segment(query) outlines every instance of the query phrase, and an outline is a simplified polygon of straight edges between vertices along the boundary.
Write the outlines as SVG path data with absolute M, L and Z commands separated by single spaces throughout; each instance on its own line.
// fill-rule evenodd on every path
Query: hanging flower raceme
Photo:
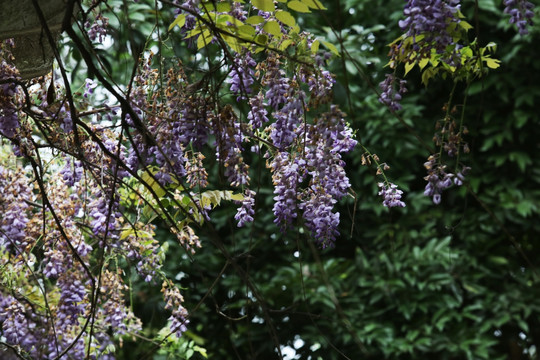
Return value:
M 465 180 L 465 176 L 470 169 L 469 167 L 464 167 L 461 171 L 456 174 L 446 172 L 446 165 L 439 164 L 437 155 L 431 155 L 428 159 L 428 161 L 424 163 L 424 166 L 428 172 L 428 174 L 424 179 L 428 182 L 425 188 L 424 195 L 432 197 L 434 204 L 440 204 L 443 191 L 453 185 L 461 186 Z
M 15 103 L 15 96 L 19 90 L 14 82 L 20 80 L 19 74 L 16 68 L 8 63 L 3 57 L 6 56 L 10 57 L 10 52 L 2 50 L 2 47 L 7 47 L 7 44 L 1 44 L 0 47 L 0 123 L 0 135 L 10 138 L 14 137 L 18 128 L 21 127 L 17 113 L 17 106 Z
M 242 54 L 238 52 L 235 56 L 233 65 L 227 81 L 231 85 L 230 89 L 233 94 L 237 95 L 237 101 L 244 100 L 246 99 L 246 95 L 249 95 L 252 91 L 251 87 L 254 82 L 254 71 L 253 69 L 257 64 L 251 56 L 251 52 L 246 52 Z
M 253 218 L 255 211 L 255 195 L 256 195 L 255 191 L 248 189 L 244 190 L 244 198 L 241 202 L 241 207 L 237 211 L 235 218 L 238 222 L 238 227 L 243 227 L 247 223 L 253 222 L 254 218 Z
M 399 79 L 393 74 L 387 74 L 384 81 L 379 84 L 380 90 L 381 88 L 381 93 L 378 100 L 382 103 L 389 107 L 393 111 L 397 111 L 402 109 L 400 102 L 402 98 L 403 94 L 407 92 L 406 85 L 406 80 Z
M 388 185 L 384 183 L 378 183 L 378 187 L 382 189 L 377 194 L 383 197 L 383 205 L 386 207 L 405 207 L 406 205 L 401 199 L 403 191 L 398 189 L 397 185 L 390 183 Z
M 297 216 L 297 208 L 298 210 L 297 200 L 299 192 L 297 187 L 303 180 L 306 173 L 305 160 L 301 158 L 293 157 L 289 154 L 285 152 L 278 152 L 269 165 L 272 171 L 272 176 L 274 187 L 274 205 L 273 210 L 275 218 L 274 222 L 279 225 L 280 229 L 284 232 L 291 226 L 293 221 Z
M 460 23 L 458 12 L 460 8 L 460 0 L 408 0 L 403 12 L 406 19 L 398 21 L 400 28 L 405 31 L 405 35 L 413 38 L 413 48 L 423 54 L 422 56 L 430 57 L 432 48 L 438 53 L 442 53 L 446 51 L 447 46 L 454 43 L 452 35 L 449 31 L 449 25 L 453 23 Z
M 534 16 L 534 4 L 526 0 L 504 0 L 505 9 L 503 11 L 511 16 L 509 22 L 516 25 L 521 36 L 529 33 L 528 27 L 533 25 L 532 20 Z
M 27 213 L 29 207 L 27 202 L 31 199 L 31 191 L 28 184 L 27 179 L 21 169 L 15 171 L 0 165 L 0 212 L 2 215 L 0 218 L 0 248 L 15 251 L 21 251 L 17 248 L 24 249 L 28 244 L 26 234 L 26 226 L 29 220 Z

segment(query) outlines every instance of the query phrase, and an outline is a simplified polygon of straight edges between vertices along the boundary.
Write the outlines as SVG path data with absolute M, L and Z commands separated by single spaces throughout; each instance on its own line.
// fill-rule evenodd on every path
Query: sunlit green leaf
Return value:
M 180 27 L 181 29 L 185 24 L 186 18 L 186 14 L 181 14 L 177 16 L 177 17 L 170 25 L 168 29 L 169 31 L 175 27 L 176 26 Z
M 301 0 L 302 2 L 302 3 L 306 4 L 309 8 L 319 10 L 327 10 L 327 8 L 318 0 Z
M 500 68 L 500 60 L 495 59 L 491 58 L 483 58 L 483 59 L 486 63 L 487 66 L 492 69 L 497 69 L 499 66 Z
M 319 40 L 314 40 L 311 46 L 311 49 L 313 53 L 315 53 L 319 50 L 320 42 Z
M 334 55 L 339 56 L 340 56 L 340 54 L 338 50 L 335 45 L 327 41 L 321 41 L 323 45 L 329 49 Z
M 205 29 L 202 34 L 201 33 L 197 39 L 197 49 L 201 49 L 208 45 L 211 41 L 213 37 L 212 33 L 209 31 L 211 30 Z
M 297 0 L 292 0 L 287 3 L 287 7 L 290 9 L 298 12 L 307 13 L 311 12 L 308 6 L 305 4 Z
M 261 16 L 255 15 L 257 16 L 252 16 L 248 17 L 245 21 L 245 23 L 250 24 L 254 24 L 252 25 L 263 23 L 265 19 Z
M 281 27 L 276 21 L 267 21 L 269 22 L 265 23 L 263 27 L 264 31 L 265 31 L 277 37 L 281 37 L 282 36 Z
M 296 24 L 295 18 L 288 12 L 279 10 L 280 11 L 276 11 L 275 16 L 277 19 L 286 25 L 291 26 L 289 27 L 294 27 Z
M 258 9 L 265 12 L 272 12 L 275 10 L 275 6 L 274 5 L 273 0 L 250 0 L 251 3 Z

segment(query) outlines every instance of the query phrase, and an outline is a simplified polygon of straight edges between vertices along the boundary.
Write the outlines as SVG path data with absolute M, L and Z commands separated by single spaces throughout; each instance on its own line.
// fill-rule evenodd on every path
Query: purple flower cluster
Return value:
M 240 2 L 234 1 L 233 3 L 232 1 L 232 6 L 230 11 L 229 13 L 235 18 L 243 22 L 247 19 L 247 12 L 245 9 L 244 5 Z
M 346 124 L 344 118 L 345 114 L 341 112 L 337 106 L 332 106 L 331 111 L 323 114 L 318 118 L 313 126 L 308 127 L 308 131 L 306 153 L 305 157 L 309 168 L 309 172 L 313 179 L 314 183 L 322 186 L 327 194 L 331 195 L 334 199 L 338 200 L 345 196 L 350 186 L 349 180 L 344 169 L 345 163 L 341 157 L 341 153 L 351 152 L 357 143 L 353 138 L 352 130 Z
M 384 183 L 378 183 L 378 185 L 381 189 L 378 194 L 382 196 L 384 200 L 383 201 L 383 205 L 386 207 L 405 207 L 406 205 L 401 199 L 403 191 L 398 189 L 397 185 L 390 183 L 387 185 Z
M 440 204 L 442 192 L 453 184 L 460 187 L 464 182 L 466 173 L 471 169 L 468 167 L 464 167 L 461 171 L 456 174 L 445 172 L 446 166 L 437 163 L 438 157 L 432 154 L 424 165 L 428 172 L 428 174 L 424 179 L 428 181 L 423 195 L 432 197 L 434 204 Z
M 400 20 L 399 25 L 402 30 L 406 31 L 406 36 L 413 38 L 415 50 L 421 50 L 429 56 L 432 47 L 440 54 L 446 51 L 447 46 L 454 43 L 453 37 L 448 31 L 449 24 L 454 23 L 458 23 L 461 21 L 457 15 L 460 8 L 460 0 L 408 0 L 404 8 L 405 20 Z M 418 39 L 418 35 L 424 35 L 423 39 Z
M 255 212 L 255 195 L 256 195 L 255 191 L 248 189 L 244 190 L 244 198 L 241 202 L 241 207 L 237 211 L 235 218 L 238 222 L 238 227 L 244 227 L 245 223 L 249 223 L 253 221 L 253 217 Z
M 208 184 L 208 174 L 203 164 L 204 156 L 202 153 L 198 152 L 192 155 L 189 160 L 186 164 L 186 181 L 190 186 L 191 188 L 196 187 L 200 189 L 205 188 Z
M 529 33 L 527 26 L 533 26 L 532 18 L 534 17 L 534 5 L 530 2 L 526 0 L 504 0 L 505 10 L 504 8 L 504 13 L 511 15 L 509 22 L 516 25 L 520 34 L 525 35 Z
M 14 81 L 19 79 L 18 72 L 15 67 L 9 64 L 5 60 L 0 57 L 0 79 L 3 83 L 0 86 L 0 134 L 8 138 L 13 138 L 15 135 L 17 130 L 20 126 L 19 119 L 17 113 L 17 107 L 14 102 L 14 98 L 18 90 L 16 85 L 10 81 Z
M 119 211 L 119 194 L 116 192 L 112 193 L 98 189 L 94 191 L 94 199 L 90 204 L 90 215 L 92 219 L 90 225 L 93 233 L 100 241 L 100 246 L 110 245 L 114 245 L 119 238 L 119 224 L 118 219 L 120 219 L 122 215 Z
M 26 178 L 20 169 L 16 172 L 4 167 L 0 165 L 0 214 L 0 247 L 4 247 L 9 250 L 16 247 L 23 249 L 27 244 L 26 234 L 25 229 L 29 220 L 27 214 L 28 204 L 25 202 L 31 200 L 31 193 Z
M 87 98 L 92 94 L 94 93 L 94 90 L 97 86 L 97 82 L 93 81 L 95 80 L 89 79 L 87 78 L 85 81 L 85 87 L 84 85 L 85 91 L 84 89 L 83 97 Z
M 387 74 L 384 81 L 379 84 L 381 91 L 379 101 L 387 106 L 392 111 L 397 111 L 402 109 L 400 102 L 403 94 L 407 92 L 406 85 L 406 80 L 399 79 L 393 74 Z
M 254 82 L 254 71 L 253 69 L 257 64 L 251 56 L 250 51 L 243 54 L 237 53 L 235 57 L 233 66 L 229 74 L 229 78 L 227 81 L 231 86 L 230 88 L 231 92 L 237 95 L 237 101 L 248 99 L 246 96 L 252 92 L 251 86 Z
M 83 301 L 87 292 L 85 285 L 83 283 L 78 277 L 83 274 L 82 270 L 79 266 L 78 272 L 72 271 L 68 272 L 64 271 L 57 281 L 57 285 L 60 290 L 60 298 L 55 319 L 57 326 L 60 330 L 65 331 L 71 326 L 79 325 L 79 317 L 83 315 L 89 306 L 89 303 Z
M 101 294 L 101 306 L 98 311 L 98 315 L 105 323 L 107 327 L 109 326 L 113 328 L 117 334 L 124 334 L 127 332 L 136 332 L 140 330 L 140 321 L 134 320 L 135 318 L 132 312 L 126 305 L 124 299 L 124 292 L 128 289 L 117 272 L 113 272 L 106 270 L 102 273 L 101 282 L 101 286 L 100 290 Z
M 339 223 L 339 214 L 331 212 L 336 202 L 347 194 L 350 184 L 344 169 L 345 163 L 341 158 L 341 154 L 352 150 L 357 143 L 352 137 L 352 132 L 345 122 L 344 115 L 336 106 L 332 106 L 330 111 L 321 115 L 313 125 L 308 125 L 306 131 L 305 158 L 308 172 L 311 177 L 310 186 L 303 196 L 299 207 L 303 209 L 305 222 L 316 241 L 324 247 L 333 247 L 336 236 L 340 233 L 336 230 Z
M 173 3 L 189 10 L 193 12 L 198 12 L 198 6 L 201 0 L 173 0 Z M 186 21 L 183 30 L 186 32 L 193 29 L 197 22 L 196 17 L 188 12 L 186 12 L 187 16 L 186 17 Z M 175 15 L 178 15 L 182 13 L 182 9 L 176 7 L 175 11 Z
M 196 149 L 200 149 L 207 144 L 211 127 L 208 119 L 210 118 L 210 113 L 207 102 L 204 98 L 195 98 L 191 97 L 182 103 L 178 128 L 176 128 L 178 139 L 185 147 L 190 144 Z
M 31 318 L 31 314 L 29 314 L 22 304 L 9 295 L 6 299 L 8 301 L 2 301 L 3 305 L 0 311 L 0 317 L 2 334 L 5 339 L 6 343 L 13 345 L 17 345 L 34 356 L 38 354 L 37 346 L 39 345 L 38 339 L 36 337 L 36 323 Z
M 163 185 L 169 184 L 173 181 L 171 175 L 174 175 L 177 179 L 181 179 L 186 175 L 185 164 L 187 159 L 184 155 L 184 150 L 181 144 L 175 140 L 179 126 L 174 127 L 174 125 L 178 125 L 178 123 L 174 123 L 172 129 L 166 129 L 157 136 L 157 144 L 148 148 L 148 152 L 159 168 L 159 171 L 154 174 L 159 183 Z
M 103 14 L 99 13 L 91 24 L 89 20 L 85 24 L 85 28 L 87 28 L 88 37 L 93 41 L 96 41 L 102 44 L 107 34 L 107 29 L 109 25 L 109 21 L 107 17 L 103 16 Z
M 247 117 L 251 126 L 253 130 L 261 128 L 263 124 L 269 121 L 267 115 L 268 113 L 266 109 L 267 104 L 264 101 L 264 96 L 260 91 L 255 97 L 251 97 L 249 101 L 251 109 L 248 114 Z
M 61 171 L 64 180 L 67 186 L 72 187 L 82 179 L 83 171 L 82 165 L 80 161 L 76 161 L 68 159 L 64 167 Z
M 119 251 L 132 261 L 136 262 L 136 269 L 138 274 L 144 277 L 145 282 L 151 282 L 162 267 L 162 262 L 159 244 L 154 238 L 154 227 L 151 225 L 138 224 L 134 224 L 133 231 L 129 231 L 127 236 L 122 236 L 120 249 Z
M 266 98 L 268 101 L 268 105 L 277 110 L 282 104 L 286 104 L 289 98 L 290 80 L 286 75 L 285 71 L 280 68 L 280 61 L 278 55 L 273 55 L 267 59 L 266 63 L 267 63 L 266 73 L 262 80 L 262 85 L 267 86 L 268 90 L 266 93 Z
M 313 186 L 308 190 L 307 199 L 303 200 L 299 206 L 303 211 L 304 220 L 307 227 L 316 241 L 320 244 L 322 248 L 333 247 L 335 242 L 336 237 L 339 233 L 337 227 L 339 224 L 339 213 L 332 212 L 334 205 L 337 201 L 321 187 Z
M 164 298 L 166 302 L 165 308 L 172 310 L 172 314 L 168 321 L 171 321 L 170 328 L 175 334 L 179 339 L 183 333 L 187 331 L 187 324 L 189 323 L 187 310 L 182 306 L 183 298 L 178 289 L 171 283 L 164 282 L 161 290 L 164 294 Z
M 300 80 L 308 85 L 310 94 L 309 105 L 315 107 L 330 102 L 332 97 L 332 91 L 335 80 L 332 74 L 328 71 L 322 69 L 324 61 L 321 63 L 316 60 L 317 67 L 314 69 L 311 67 L 301 67 L 299 77 Z
M 174 122 L 173 128 L 175 139 L 186 148 L 192 146 L 198 151 L 207 143 L 210 127 L 209 119 L 211 112 L 207 99 L 194 93 L 189 88 L 194 87 L 198 87 L 194 84 L 187 85 L 188 81 L 181 68 L 177 70 L 170 69 L 167 73 L 166 109 L 168 118 Z M 144 85 L 144 71 L 141 75 L 141 81 Z
M 277 147 L 278 149 L 283 150 L 290 146 L 297 136 L 296 129 L 302 123 L 304 111 L 304 101 L 305 95 L 302 90 L 297 93 L 299 94 L 291 94 L 287 102 L 281 109 L 276 111 L 272 114 L 275 120 L 275 122 L 270 126 L 271 130 L 270 136 L 272 140 L 273 145 Z
M 274 185 L 274 205 L 273 210 L 275 218 L 274 222 L 279 225 L 282 232 L 284 232 L 291 226 L 292 222 L 297 216 L 298 185 L 302 182 L 305 176 L 306 172 L 305 168 L 306 164 L 304 160 L 300 158 L 291 158 L 289 153 L 285 152 L 278 152 L 270 164 L 273 174 L 272 176 Z
M 242 156 L 244 136 L 242 132 L 240 124 L 236 115 L 231 106 L 227 106 L 213 119 L 212 124 L 214 129 L 214 133 L 216 137 L 216 157 L 225 166 L 225 175 L 232 186 L 236 186 L 248 185 L 250 180 L 249 173 L 249 167 L 244 161 Z

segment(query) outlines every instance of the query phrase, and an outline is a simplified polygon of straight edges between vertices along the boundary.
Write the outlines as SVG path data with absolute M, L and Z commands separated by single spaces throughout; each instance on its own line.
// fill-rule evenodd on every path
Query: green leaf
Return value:
M 430 67 L 425 69 L 422 74 L 422 82 L 427 88 L 430 79 L 432 78 L 438 73 L 439 69 L 439 68 Z
M 166 192 L 163 188 L 158 182 L 154 180 L 153 175 L 148 171 L 146 171 L 142 176 L 143 181 L 149 185 L 156 194 L 158 197 L 162 197 Z
M 242 47 L 239 43 L 237 38 L 233 36 L 226 35 L 222 35 L 222 37 L 225 41 L 234 51 L 238 53 L 241 52 L 242 48 Z
M 422 69 L 429 63 L 429 59 L 425 58 L 423 58 L 423 59 L 419 61 L 418 66 L 419 64 L 420 69 Z
M 336 47 L 336 46 L 331 43 L 327 41 L 321 41 L 323 45 L 329 49 L 334 55 L 339 56 L 341 55 Z
M 459 26 L 460 26 L 466 31 L 471 30 L 469 29 L 474 29 L 472 28 L 474 27 L 467 22 L 462 20 L 462 21 L 459 22 Z
M 251 3 L 258 9 L 265 12 L 273 12 L 275 9 L 274 5 L 273 0 L 250 0 Z
M 312 53 L 316 53 L 319 50 L 320 42 L 319 40 L 314 40 L 311 46 L 311 49 Z
M 250 38 L 254 37 L 256 33 L 255 29 L 251 26 L 249 25 L 243 25 L 239 27 L 238 28 L 238 32 L 242 34 L 243 35 L 245 35 Z
M 168 29 L 168 31 L 171 31 L 175 26 L 179 26 L 181 29 L 185 24 L 186 18 L 186 14 L 181 14 L 177 16 L 177 17 L 170 25 Z
M 497 69 L 499 66 L 500 68 L 500 60 L 489 58 L 483 58 L 483 59 L 486 63 L 487 66 L 492 69 Z
M 268 42 L 268 36 L 264 34 L 260 34 L 256 36 L 255 41 L 255 42 L 259 44 L 264 45 Z
M 409 62 L 405 63 L 405 74 L 406 76 L 409 71 L 413 69 L 416 64 L 415 62 Z
M 218 2 L 216 6 L 216 11 L 219 12 L 227 13 L 231 11 L 231 7 L 229 2 Z
M 208 45 L 211 41 L 213 37 L 213 34 L 209 31 L 211 30 L 206 29 L 206 31 L 205 29 L 201 35 L 200 34 L 197 40 L 197 49 L 199 50 L 203 48 Z
M 327 8 L 318 0 L 300 0 L 310 8 L 318 10 L 327 10 Z
M 303 3 L 297 0 L 292 0 L 287 3 L 288 8 L 294 10 L 298 12 L 306 13 L 310 13 L 309 7 Z
M 293 42 L 293 40 L 289 39 L 285 39 L 279 46 L 279 50 L 283 51 L 287 49 Z
M 263 22 L 264 22 L 265 19 L 261 16 L 249 16 L 245 21 L 245 23 L 255 25 L 255 24 L 259 24 Z
M 288 12 L 279 10 L 280 11 L 276 11 L 275 16 L 277 19 L 286 25 L 291 26 L 289 27 L 294 27 L 296 24 L 295 18 Z
M 274 21 L 268 21 L 263 27 L 264 31 L 265 31 L 277 37 L 281 37 L 282 36 L 281 27 L 278 22 Z

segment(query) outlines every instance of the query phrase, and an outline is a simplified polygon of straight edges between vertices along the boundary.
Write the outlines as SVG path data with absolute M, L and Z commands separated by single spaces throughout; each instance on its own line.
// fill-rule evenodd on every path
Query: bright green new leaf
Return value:
M 273 12 L 275 9 L 274 5 L 273 0 L 250 0 L 251 3 L 258 9 L 265 12 Z
M 279 46 L 279 50 L 283 51 L 287 49 L 293 42 L 293 40 L 289 39 L 285 39 Z
M 280 10 L 275 13 L 275 17 L 281 22 L 291 27 L 293 27 L 297 24 L 296 23 L 295 19 L 289 12 Z
M 334 55 L 339 56 L 341 55 L 336 47 L 336 46 L 331 43 L 327 41 L 321 41 L 323 45 L 329 49 Z
M 318 10 L 327 10 L 327 8 L 318 0 L 300 0 L 310 8 Z
M 199 50 L 203 48 L 208 45 L 211 41 L 213 37 L 212 32 L 211 34 L 210 30 L 206 29 L 206 31 L 205 29 L 201 35 L 200 34 L 197 40 L 197 49 Z
M 192 30 L 186 35 L 184 39 L 187 39 L 195 36 L 199 34 L 203 31 L 203 28 L 198 26 Z
M 241 52 L 242 48 L 242 47 L 239 43 L 237 38 L 233 36 L 226 35 L 222 35 L 222 36 L 225 41 L 234 51 L 238 53 Z
M 418 66 L 419 64 L 420 69 L 422 69 L 429 63 L 429 59 L 425 58 L 423 58 L 423 59 L 419 61 Z
M 289 34 L 298 34 L 300 31 L 300 27 L 297 25 L 295 26 L 291 29 L 290 28 Z
M 255 16 L 252 16 L 248 17 L 245 21 L 245 23 L 255 25 L 255 24 L 259 24 L 263 22 L 264 22 L 265 19 L 261 16 L 257 16 L 259 15 Z
M 255 42 L 259 44 L 264 45 L 268 42 L 268 36 L 264 34 L 260 34 L 256 36 L 255 41 Z
M 149 185 L 156 194 L 160 198 L 164 196 L 166 192 L 163 188 L 158 182 L 154 180 L 153 174 L 149 173 L 151 172 L 146 171 L 141 177 L 142 177 L 143 181 Z
M 277 37 L 281 37 L 282 36 L 281 27 L 276 21 L 268 21 L 263 27 L 264 31 L 265 31 Z
M 243 25 L 239 27 L 238 28 L 238 32 L 251 38 L 252 37 L 254 37 L 256 33 L 255 29 L 252 26 L 248 25 Z
M 311 49 L 312 53 L 316 53 L 319 50 L 320 42 L 319 40 L 314 40 L 311 46 Z
M 288 8 L 294 10 L 298 12 L 306 13 L 310 13 L 309 7 L 305 4 L 297 0 L 292 0 L 287 3 Z
M 492 69 L 497 69 L 499 66 L 500 68 L 500 60 L 489 58 L 484 58 L 483 60 L 485 61 L 487 66 Z
M 473 50 L 468 46 L 465 47 L 460 50 L 462 56 L 466 58 L 471 58 L 474 54 L 473 55 Z
M 409 62 L 405 63 L 405 74 L 406 76 L 409 71 L 413 69 L 416 64 L 415 62 Z
M 218 12 L 227 13 L 231 11 L 231 7 L 229 2 L 219 2 L 216 6 L 216 11 Z
M 176 26 L 178 25 L 181 29 L 185 24 L 186 18 L 186 14 L 181 14 L 177 16 L 177 17 L 170 25 L 168 29 L 170 31 Z

